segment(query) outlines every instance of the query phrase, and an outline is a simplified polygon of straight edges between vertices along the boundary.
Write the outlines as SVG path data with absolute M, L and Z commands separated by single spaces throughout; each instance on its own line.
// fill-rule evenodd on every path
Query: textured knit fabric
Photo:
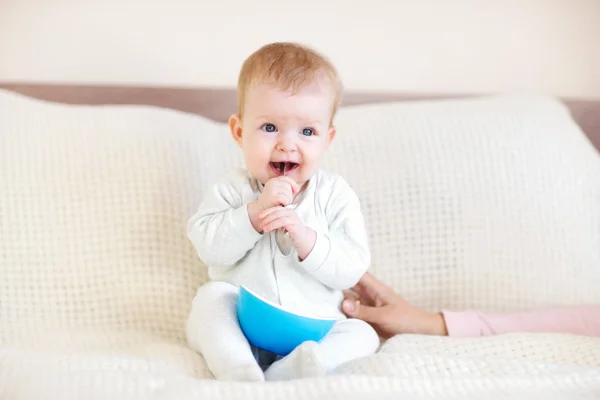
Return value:
M 206 379 L 211 377 L 202 359 L 186 342 L 185 325 L 196 290 L 207 279 L 207 271 L 186 235 L 186 225 L 211 186 L 225 171 L 243 166 L 241 154 L 225 126 L 194 116 L 157 108 L 124 106 L 99 107 L 55 105 L 0 92 L 0 387 L 0 399 L 287 399 L 507 398 L 597 398 L 600 391 L 600 339 L 571 335 L 513 334 L 476 338 L 443 338 L 408 335 L 389 340 L 377 355 L 347 364 L 327 378 L 272 384 L 224 383 Z M 547 97 L 508 97 L 377 105 L 341 109 L 335 120 L 338 131 L 323 167 L 344 177 L 360 198 L 369 236 L 372 261 L 371 272 L 418 305 L 439 311 L 474 309 L 487 313 L 541 306 L 600 303 L 600 158 L 561 103 Z
M 493 98 L 405 103 L 389 103 L 343 108 L 336 118 L 337 134 L 323 167 L 343 175 L 359 196 L 365 216 L 371 244 L 372 262 L 370 272 L 396 289 L 410 301 L 431 311 L 475 309 L 484 312 L 502 312 L 531 308 L 575 304 L 600 304 L 600 156 L 570 117 L 567 108 L 558 102 L 544 97 L 501 96 Z
M 237 286 L 243 285 L 267 299 L 291 311 L 313 317 L 345 318 L 339 307 L 343 297 L 342 290 L 350 289 L 368 269 L 370 261 L 368 239 L 358 198 L 342 177 L 319 170 L 309 181 L 307 186 L 297 197 L 294 208 L 299 218 L 308 226 L 317 232 L 316 242 L 308 257 L 301 262 L 295 250 L 289 255 L 282 254 L 275 241 L 275 232 L 258 233 L 251 224 L 246 207 L 261 194 L 252 190 L 248 172 L 244 170 L 235 170 L 217 183 L 209 190 L 197 213 L 190 219 L 188 234 L 200 257 L 209 267 L 209 276 L 214 280 L 227 282 Z
M 600 337 L 600 305 L 595 305 L 537 309 L 511 313 L 493 313 L 487 314 L 473 310 L 460 312 L 445 311 L 443 314 L 449 336 L 458 337 L 474 337 L 508 333 L 531 332 L 545 332 L 564 333 Z

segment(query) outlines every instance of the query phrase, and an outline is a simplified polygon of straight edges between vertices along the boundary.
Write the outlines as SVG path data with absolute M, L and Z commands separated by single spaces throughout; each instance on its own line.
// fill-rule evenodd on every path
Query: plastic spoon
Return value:
M 283 255 L 287 256 L 291 254 L 293 245 L 292 246 L 292 241 L 290 236 L 288 232 L 283 228 L 278 228 L 275 234 L 275 238 L 279 249 Z M 280 172 L 284 177 L 286 173 L 286 163 L 282 161 L 280 168 Z

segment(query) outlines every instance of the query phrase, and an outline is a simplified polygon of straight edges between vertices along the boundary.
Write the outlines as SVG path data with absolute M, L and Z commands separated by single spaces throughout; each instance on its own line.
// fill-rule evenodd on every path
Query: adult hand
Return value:
M 371 324 L 381 337 L 388 338 L 398 334 L 414 334 L 447 335 L 446 325 L 442 313 L 429 313 L 409 303 L 392 289 L 378 280 L 369 273 L 365 273 L 357 285 L 352 288 L 352 292 L 345 292 L 345 299 L 342 304 L 342 309 L 348 317 L 360 319 Z

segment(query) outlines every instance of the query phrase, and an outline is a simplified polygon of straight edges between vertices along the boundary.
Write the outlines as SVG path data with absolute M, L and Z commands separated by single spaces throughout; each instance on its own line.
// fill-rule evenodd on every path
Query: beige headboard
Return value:
M 138 104 L 159 106 L 197 114 L 219 121 L 226 121 L 229 116 L 236 108 L 236 97 L 234 89 L 192 88 L 151 87 L 105 86 L 64 85 L 5 83 L 0 83 L 0 88 L 8 89 L 22 94 L 41 99 L 74 104 Z M 600 151 L 600 100 L 562 99 L 569 107 L 574 118 L 596 147 Z M 344 105 L 351 105 L 390 101 L 397 101 L 418 100 L 459 96 L 428 96 L 403 93 L 365 93 L 349 92 L 344 95 Z

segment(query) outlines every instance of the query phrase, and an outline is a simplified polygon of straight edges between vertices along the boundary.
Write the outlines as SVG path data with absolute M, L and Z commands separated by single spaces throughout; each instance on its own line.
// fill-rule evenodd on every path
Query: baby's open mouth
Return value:
M 270 165 L 273 170 L 278 174 L 281 175 L 285 175 L 290 172 L 296 169 L 299 165 L 298 163 L 290 162 L 271 162 Z

